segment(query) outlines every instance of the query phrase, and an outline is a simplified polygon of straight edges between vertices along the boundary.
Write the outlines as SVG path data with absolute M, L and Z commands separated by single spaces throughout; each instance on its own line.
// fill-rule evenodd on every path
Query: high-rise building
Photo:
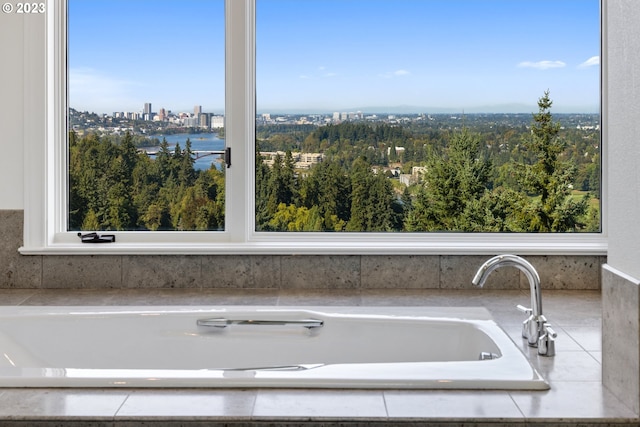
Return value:
M 206 128 L 209 127 L 209 114 L 205 113 L 199 113 L 198 116 L 199 122 L 199 126 L 202 127 Z
M 145 103 L 144 105 L 144 109 L 143 113 L 146 120 L 147 115 L 151 118 L 153 117 L 152 112 L 152 104 L 150 103 Z M 147 120 L 149 120 L 148 118 Z
M 199 117 L 202 112 L 202 106 L 196 105 L 194 108 L 194 115 L 195 117 Z

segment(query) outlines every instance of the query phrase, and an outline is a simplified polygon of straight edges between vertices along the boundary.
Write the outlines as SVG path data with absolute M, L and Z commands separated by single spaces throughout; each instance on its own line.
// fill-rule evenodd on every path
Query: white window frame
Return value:
M 25 202 L 24 245 L 20 249 L 21 254 L 94 255 L 189 254 L 337 254 L 408 255 L 487 255 L 499 253 L 515 253 L 525 255 L 606 255 L 607 251 L 607 154 L 604 140 L 601 149 L 602 168 L 601 199 L 602 233 L 560 233 L 556 234 L 510 233 L 287 233 L 255 232 L 255 147 L 255 0 L 225 0 L 226 28 L 226 95 L 225 108 L 227 145 L 233 148 L 233 166 L 226 170 L 226 193 L 225 232 L 116 232 L 116 242 L 104 244 L 82 244 L 76 232 L 66 231 L 67 206 L 66 87 L 66 1 L 46 0 L 46 25 L 35 19 L 25 19 L 25 49 L 46 52 L 44 60 L 25 58 L 26 81 L 25 90 Z M 607 124 L 605 87 L 601 85 L 601 131 L 604 139 Z M 601 51 L 601 79 L 606 82 L 606 52 L 603 45 Z M 606 0 L 601 0 L 601 9 L 605 8 Z M 601 34 L 606 33 L 602 19 Z

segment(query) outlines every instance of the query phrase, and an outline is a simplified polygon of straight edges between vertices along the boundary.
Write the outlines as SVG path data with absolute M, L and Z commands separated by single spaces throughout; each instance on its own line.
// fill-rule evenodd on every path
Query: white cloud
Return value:
M 402 69 L 392 72 L 388 72 L 380 74 L 379 73 L 379 77 L 383 78 L 388 79 L 395 77 L 399 77 L 408 75 L 412 74 L 409 71 Z
M 312 72 L 308 74 L 303 74 L 299 75 L 299 78 L 302 79 L 306 80 L 310 79 L 327 78 L 338 76 L 338 73 L 327 71 L 327 67 L 325 66 L 320 66 L 317 68 L 317 72 Z
M 578 68 L 588 68 L 594 66 L 599 66 L 600 64 L 600 57 L 598 56 L 593 56 L 586 61 L 579 65 Z
M 337 77 L 338 73 L 325 72 L 321 72 L 320 74 L 315 73 L 309 74 L 301 74 L 297 77 L 303 80 L 312 80 L 326 78 Z M 319 68 L 320 71 L 324 70 L 324 66 Z
M 525 61 L 518 64 L 518 67 L 523 68 L 532 68 L 541 70 L 545 70 L 555 68 L 563 68 L 567 65 L 561 61 L 554 61 L 542 60 L 544 61 L 533 62 L 529 61 Z

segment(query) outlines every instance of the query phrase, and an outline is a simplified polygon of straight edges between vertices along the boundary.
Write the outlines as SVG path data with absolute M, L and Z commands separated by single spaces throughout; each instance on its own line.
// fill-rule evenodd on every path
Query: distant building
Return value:
M 396 154 L 399 156 L 405 153 L 405 148 L 403 147 L 396 146 L 395 149 Z M 391 154 L 391 149 L 394 147 L 388 147 L 387 150 L 387 155 L 390 156 Z
M 213 129 L 217 129 L 224 128 L 224 116 L 217 116 L 215 115 L 211 117 L 211 123 L 210 127 Z
M 417 183 L 417 180 L 410 174 L 400 174 L 399 177 L 399 182 L 407 186 Z
M 149 120 L 153 117 L 152 110 L 152 104 L 150 103 L 145 103 L 144 106 L 143 112 L 143 116 L 145 120 Z
M 300 153 L 297 161 L 295 165 L 296 169 L 310 169 L 314 165 L 319 163 L 323 161 L 324 155 L 320 153 Z
M 418 177 L 422 175 L 426 172 L 427 169 L 426 166 L 413 166 L 411 170 L 411 174 Z
M 198 117 L 198 122 L 200 127 L 204 128 L 208 128 L 209 126 L 209 114 L 205 113 L 200 113 L 196 116 Z
M 295 163 L 294 166 L 295 169 L 310 169 L 315 164 L 322 162 L 324 159 L 324 154 L 320 153 L 308 153 L 292 152 L 292 157 Z M 263 162 L 270 167 L 273 165 L 277 157 L 284 159 L 286 153 L 282 151 L 278 151 L 276 152 L 260 152 Z
M 186 127 L 198 127 L 198 118 L 196 117 L 187 117 L 183 119 L 183 125 Z

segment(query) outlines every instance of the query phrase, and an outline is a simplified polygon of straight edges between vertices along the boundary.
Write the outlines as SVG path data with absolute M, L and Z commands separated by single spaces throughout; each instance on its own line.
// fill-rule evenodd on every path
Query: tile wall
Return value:
M 640 282 L 605 264 L 602 270 L 602 324 L 603 338 L 602 347 L 603 355 L 602 379 L 603 385 L 607 388 L 637 414 L 640 410 Z
M 17 252 L 22 243 L 23 210 L 0 210 L 0 288 L 38 289 L 47 288 L 81 289 L 158 288 L 206 289 L 213 288 L 248 289 L 354 289 L 471 289 L 470 281 L 476 270 L 489 256 L 377 256 L 369 255 L 337 256 L 289 256 L 273 255 L 221 256 L 23 256 Z M 607 258 L 596 256 L 534 256 L 526 258 L 538 269 L 544 289 L 600 290 L 600 268 Z M 525 277 L 516 269 L 499 269 L 489 277 L 486 287 L 493 289 L 528 289 L 528 284 Z

